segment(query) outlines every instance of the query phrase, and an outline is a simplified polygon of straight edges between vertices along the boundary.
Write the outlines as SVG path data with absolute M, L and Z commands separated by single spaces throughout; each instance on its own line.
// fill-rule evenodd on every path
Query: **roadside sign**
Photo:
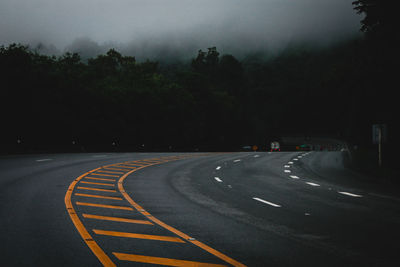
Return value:
M 385 124 L 373 124 L 372 127 L 372 138 L 373 144 L 378 144 L 380 143 L 380 139 L 381 137 L 381 142 L 384 143 L 387 141 L 387 125 Z
M 385 124 L 374 124 L 372 128 L 372 138 L 373 144 L 378 144 L 378 164 L 380 168 L 382 165 L 382 145 L 385 141 L 386 143 L 387 135 L 387 125 Z

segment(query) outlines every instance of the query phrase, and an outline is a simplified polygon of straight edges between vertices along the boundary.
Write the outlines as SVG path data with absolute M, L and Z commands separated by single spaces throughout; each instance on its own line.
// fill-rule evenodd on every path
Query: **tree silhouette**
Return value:
M 398 38 L 398 32 L 396 26 L 398 23 L 398 11 L 395 7 L 398 1 L 392 0 L 359 0 L 352 2 L 352 3 L 358 14 L 364 14 L 365 16 L 361 21 L 361 31 L 362 31 L 370 35 L 378 35 L 381 39 L 382 37 L 391 38 L 395 37 Z

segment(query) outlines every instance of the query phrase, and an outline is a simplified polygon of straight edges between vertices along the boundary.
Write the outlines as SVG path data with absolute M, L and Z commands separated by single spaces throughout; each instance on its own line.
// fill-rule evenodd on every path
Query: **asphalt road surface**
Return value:
M 400 214 L 400 199 L 392 190 L 369 183 L 363 177 L 343 168 L 341 152 L 250 152 L 242 153 L 129 153 L 29 155 L 0 157 L 0 266 L 133 266 L 204 266 L 279 266 L 399 266 Z

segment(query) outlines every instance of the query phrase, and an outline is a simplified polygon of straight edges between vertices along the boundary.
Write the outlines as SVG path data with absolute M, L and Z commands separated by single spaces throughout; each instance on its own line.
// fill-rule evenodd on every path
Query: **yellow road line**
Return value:
M 114 177 L 120 177 L 120 175 L 114 175 L 106 174 L 92 173 L 91 175 L 103 176 Z
M 109 181 L 114 182 L 117 180 L 115 179 L 103 178 L 91 177 L 87 177 L 87 176 L 83 178 L 88 179 L 96 180 L 105 181 Z
M 83 214 L 81 215 L 85 218 L 102 220 L 113 221 L 130 223 L 139 224 L 154 225 L 152 222 L 144 220 L 137 220 L 125 218 L 118 217 L 104 216 L 88 214 Z
M 165 236 L 152 235 L 142 234 L 131 233 L 125 232 L 109 231 L 94 229 L 93 228 L 93 232 L 99 235 L 103 235 L 119 237 L 135 238 L 140 239 L 144 239 L 162 241 L 175 242 L 184 243 L 186 242 L 177 237 Z
M 78 181 L 88 174 L 94 171 L 99 170 L 96 169 L 83 174 L 71 183 L 68 189 L 64 200 L 66 207 L 68 213 L 71 219 L 82 238 L 88 246 L 96 256 L 103 265 L 107 267 L 112 267 L 116 266 L 93 239 L 84 226 L 80 220 L 73 207 L 71 200 L 72 190 L 73 192 L 74 188 Z
M 167 160 L 141 160 L 141 162 L 146 163 L 162 163 L 170 160 L 171 159 Z
M 127 165 L 129 164 L 125 164 L 123 165 L 118 165 L 118 167 L 120 167 L 130 169 L 135 169 L 139 167 L 144 167 L 140 165 L 138 166 L 139 165 L 131 166 Z
M 144 162 L 141 160 L 138 160 L 134 161 L 127 161 L 120 164 L 130 164 L 143 166 L 149 164 L 145 162 Z
M 141 167 L 147 165 L 147 163 L 143 164 L 144 163 L 130 162 L 122 162 L 124 163 L 120 163 L 120 165 L 124 165 L 131 166 Z
M 96 191 L 107 192 L 117 192 L 116 190 L 108 189 L 93 188 L 91 187 L 84 187 L 78 186 L 77 189 L 88 190 Z
M 129 171 L 129 169 L 114 168 L 108 167 L 103 167 L 103 169 L 108 170 L 114 170 L 125 171 Z
M 91 184 L 98 185 L 109 186 L 113 187 L 115 186 L 114 184 L 104 183 L 93 182 L 85 181 L 80 181 L 80 183 Z
M 188 241 L 197 246 L 220 258 L 226 262 L 236 266 L 244 267 L 244 265 L 194 239 L 157 219 L 132 200 L 125 191 L 123 186 L 123 182 L 126 177 L 133 172 L 146 167 L 180 159 L 194 157 L 192 156 L 184 156 L 180 157 L 169 157 L 167 161 L 161 162 L 148 163 L 139 167 L 125 167 L 121 165 L 113 164 L 101 167 L 87 172 L 80 176 L 71 183 L 65 196 L 65 204 L 71 219 L 84 241 L 104 266 L 115 266 L 111 259 L 104 252 L 93 239 L 78 217 L 73 207 L 71 200 L 71 196 L 74 189 L 78 182 L 86 176 L 95 172 L 101 169 L 110 169 L 128 171 L 114 167 L 129 168 L 131 169 L 118 180 L 118 188 L 121 193 L 128 202 L 151 221 L 142 221 L 146 224 L 151 224 L 153 222 L 183 238 L 157 236 L 129 233 L 113 232 L 114 235 L 127 235 L 136 238 L 142 238 L 158 240 L 165 238 L 172 238 L 176 240 L 175 242 L 183 242 Z M 175 263 L 168 261 L 173 259 L 118 253 L 112 253 L 118 258 L 140 262 L 145 262 L 149 263 L 158 261 L 161 264 L 173 266 L 222 266 L 220 265 L 204 265 L 205 263 L 198 263 L 189 261 L 175 260 Z M 130 219 L 95 215 L 84 214 L 84 218 L 101 219 L 115 221 L 138 223 L 139 220 L 125 221 Z M 133 210 L 132 208 L 127 207 L 80 202 L 76 202 L 77 205 Z M 107 192 L 117 192 L 114 190 L 102 189 L 98 188 L 76 186 L 77 189 Z M 110 234 L 111 231 L 103 231 L 103 234 Z
M 87 194 L 79 193 L 75 193 L 76 196 L 90 197 L 95 198 L 109 199 L 114 200 L 123 200 L 122 198 L 118 197 L 107 196 L 97 195 Z
M 83 174 L 73 181 L 70 185 L 65 196 L 64 200 L 66 207 L 68 213 L 73 223 L 84 241 L 91 250 L 103 265 L 107 267 L 112 267 L 116 266 L 100 247 L 92 238 L 80 220 L 73 207 L 71 200 L 72 193 L 75 188 L 76 184 L 83 178 L 88 175 L 93 173 L 103 168 L 97 168 Z M 84 187 L 77 186 L 77 189 L 89 190 L 107 192 L 116 192 L 115 190 L 101 189 L 98 188 Z M 110 166 L 115 167 L 113 163 L 112 165 L 103 166 L 104 169 Z
M 219 267 L 224 266 L 226 265 L 214 264 L 197 262 L 193 261 L 181 260 L 166 258 L 156 257 L 137 255 L 122 253 L 113 252 L 114 255 L 120 260 L 128 261 L 145 263 L 163 265 L 169 266 L 188 267 Z
M 106 173 L 117 174 L 124 174 L 124 172 L 120 172 L 110 171 L 104 170 L 100 170 L 96 172 Z
M 76 205 L 87 206 L 95 207 L 108 208 L 112 209 L 129 210 L 134 210 L 130 207 L 120 206 L 110 205 L 102 204 L 92 203 L 80 202 L 76 202 Z

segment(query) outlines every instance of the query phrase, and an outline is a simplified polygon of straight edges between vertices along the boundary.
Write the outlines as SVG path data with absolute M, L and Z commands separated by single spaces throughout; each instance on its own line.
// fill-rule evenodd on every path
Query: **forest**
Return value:
M 187 62 L 136 61 L 135 57 L 123 55 L 113 48 L 106 53 L 83 61 L 79 54 L 67 52 L 61 56 L 49 56 L 40 54 L 22 44 L 12 44 L 0 47 L 0 74 L 1 80 L 0 101 L 2 133 L 1 153 L 30 152 L 83 151 L 236 151 L 247 145 L 256 145 L 263 150 L 271 140 L 283 135 L 326 136 L 342 139 L 359 146 L 371 146 L 371 128 L 373 123 L 384 123 L 388 125 L 388 146 L 398 147 L 398 106 L 396 94 L 398 55 L 398 35 L 393 29 L 391 20 L 375 22 L 381 16 L 368 9 L 364 1 L 354 1 L 356 11 L 367 14 L 361 23 L 362 37 L 337 43 L 328 47 L 316 47 L 301 45 L 291 45 L 276 55 L 266 58 L 255 52 L 239 60 L 232 54 L 220 54 L 217 47 L 202 48 Z

